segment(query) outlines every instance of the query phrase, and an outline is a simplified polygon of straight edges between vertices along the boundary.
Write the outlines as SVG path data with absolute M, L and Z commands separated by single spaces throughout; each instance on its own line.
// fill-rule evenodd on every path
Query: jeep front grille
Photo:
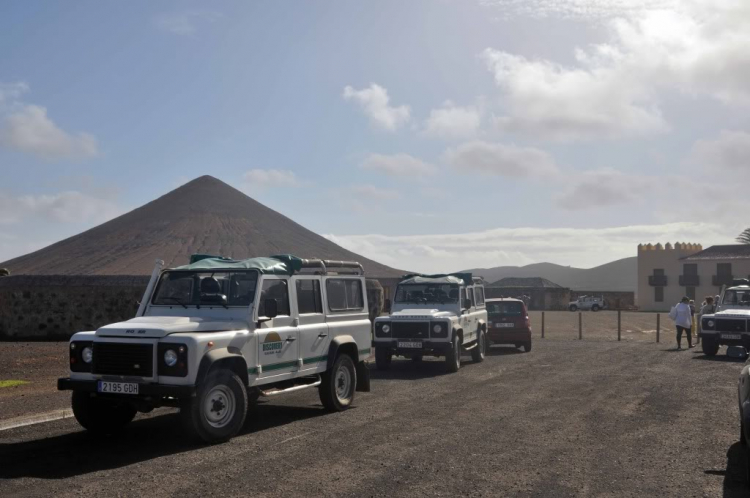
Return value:
M 146 344 L 105 343 L 93 342 L 93 373 L 97 374 L 148 377 L 153 376 L 153 345 Z
M 427 339 L 429 336 L 429 322 L 394 321 L 392 323 L 392 338 L 412 338 Z
M 746 320 L 742 319 L 728 319 L 725 318 L 721 319 L 716 319 L 716 326 L 715 330 L 723 332 L 746 332 Z

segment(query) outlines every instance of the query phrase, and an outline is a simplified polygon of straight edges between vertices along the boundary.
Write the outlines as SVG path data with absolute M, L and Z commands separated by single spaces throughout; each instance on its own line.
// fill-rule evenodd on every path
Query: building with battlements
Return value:
M 637 300 L 639 308 L 644 311 L 669 311 L 682 297 L 686 296 L 700 304 L 705 296 L 716 296 L 724 285 L 730 285 L 733 279 L 750 278 L 750 245 L 718 245 L 704 249 L 700 244 L 678 243 L 673 244 L 638 244 L 638 277 Z

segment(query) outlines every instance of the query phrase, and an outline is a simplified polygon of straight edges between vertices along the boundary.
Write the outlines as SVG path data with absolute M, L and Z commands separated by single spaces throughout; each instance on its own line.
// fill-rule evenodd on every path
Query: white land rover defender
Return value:
M 481 278 L 473 277 L 469 272 L 443 275 L 405 275 L 398 286 L 389 316 L 375 319 L 374 344 L 377 369 L 388 369 L 393 355 L 402 355 L 418 363 L 425 356 L 444 356 L 448 370 L 455 373 L 461 367 L 461 350 L 470 350 L 474 361 L 482 362 L 486 352 L 487 315 L 483 282 Z
M 745 279 L 735 279 L 732 286 L 722 290 L 716 313 L 703 315 L 701 319 L 701 330 L 700 334 L 703 353 L 708 356 L 716 355 L 721 345 L 738 346 L 750 349 L 750 282 Z
M 72 390 L 72 411 L 81 425 L 92 432 L 110 433 L 129 423 L 138 411 L 147 412 L 158 406 L 178 407 L 187 430 L 207 442 L 224 442 L 239 432 L 245 421 L 248 405 L 260 396 L 271 396 L 317 386 L 322 404 L 330 411 L 340 411 L 350 407 L 356 391 L 369 391 L 369 373 L 365 361 L 370 355 L 370 330 L 364 272 L 359 262 L 304 260 L 288 255 L 237 261 L 196 254 L 189 265 L 162 271 L 162 262 L 158 261 L 135 318 L 73 335 L 69 344 L 70 377 L 58 379 L 59 390 Z

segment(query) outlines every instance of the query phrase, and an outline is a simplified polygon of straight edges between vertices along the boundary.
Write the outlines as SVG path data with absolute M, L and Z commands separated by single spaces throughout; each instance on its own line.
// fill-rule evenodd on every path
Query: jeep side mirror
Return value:
M 386 299 L 384 303 L 384 310 L 388 313 L 390 313 L 391 309 L 391 301 L 390 299 Z
M 471 308 L 471 300 L 467 298 L 463 300 L 463 307 L 464 309 L 468 309 Z
M 268 318 L 274 318 L 278 316 L 278 307 L 276 299 L 266 299 L 264 302 L 264 308 L 265 312 L 264 315 Z

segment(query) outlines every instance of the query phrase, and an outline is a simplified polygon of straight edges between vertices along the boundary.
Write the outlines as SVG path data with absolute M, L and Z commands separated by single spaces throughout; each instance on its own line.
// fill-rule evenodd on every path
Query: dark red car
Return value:
M 504 298 L 486 299 L 486 307 L 488 315 L 487 337 L 488 341 L 488 347 L 494 344 L 510 344 L 518 348 L 523 346 L 525 352 L 530 352 L 532 347 L 531 328 L 527 309 L 525 303 L 518 299 Z

